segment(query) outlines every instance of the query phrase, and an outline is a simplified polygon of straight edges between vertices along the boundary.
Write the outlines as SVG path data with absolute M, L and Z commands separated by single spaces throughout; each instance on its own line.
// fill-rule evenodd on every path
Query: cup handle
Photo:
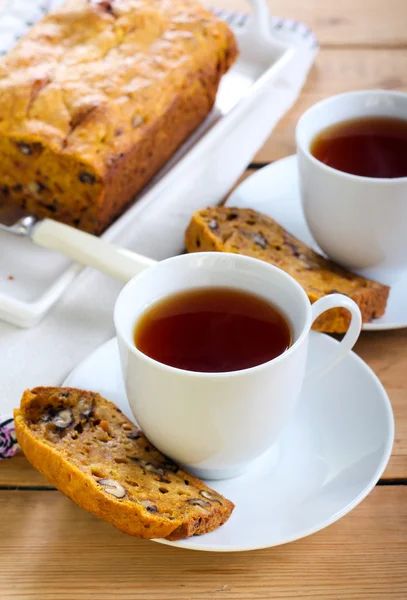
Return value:
M 306 383 L 312 382 L 323 375 L 335 365 L 352 349 L 358 338 L 362 327 L 362 319 L 360 310 L 358 306 L 353 300 L 346 296 L 341 294 L 331 294 L 318 300 L 311 306 L 313 323 L 321 314 L 330 309 L 341 307 L 347 309 L 351 314 L 351 321 L 347 331 L 341 342 L 337 345 L 333 354 L 326 358 L 318 365 L 306 373 L 305 380 Z

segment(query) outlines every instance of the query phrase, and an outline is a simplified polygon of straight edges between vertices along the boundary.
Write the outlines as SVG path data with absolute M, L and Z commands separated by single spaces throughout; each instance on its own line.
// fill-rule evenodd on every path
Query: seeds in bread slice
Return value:
M 227 207 L 214 207 L 195 212 L 187 229 L 185 239 L 187 252 L 217 251 L 236 253 L 254 257 L 279 267 L 289 274 L 303 287 L 312 303 L 326 295 L 333 293 L 342 293 L 353 299 L 361 310 L 363 322 L 369 322 L 384 315 L 390 287 L 347 271 L 315 252 L 269 217 L 253 210 Z M 342 308 L 335 308 L 324 313 L 314 323 L 314 329 L 329 333 L 343 333 L 347 331 L 350 321 L 350 313 Z
M 152 446 L 143 434 L 115 405 L 96 393 L 69 388 L 51 387 L 39 387 L 24 392 L 19 409 L 15 410 L 15 425 L 18 442 L 27 458 L 49 481 L 77 504 L 126 533 L 145 539 L 160 538 L 175 540 L 212 531 L 227 521 L 234 507 L 231 502 L 182 469 Z

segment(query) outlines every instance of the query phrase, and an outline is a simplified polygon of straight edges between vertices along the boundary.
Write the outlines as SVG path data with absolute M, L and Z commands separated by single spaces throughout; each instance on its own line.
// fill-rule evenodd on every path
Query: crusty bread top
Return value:
M 61 8 L 49 14 L 36 24 L 0 62 L 0 134 L 32 141 L 32 147 L 20 146 L 21 152 L 36 152 L 35 142 L 44 143 L 56 152 L 68 155 L 78 155 L 85 164 L 92 164 L 101 175 L 109 168 L 108 160 L 120 152 L 125 152 L 136 144 L 151 124 L 156 122 L 184 89 L 192 84 L 191 76 L 206 68 L 215 69 L 217 65 L 231 65 L 237 53 L 234 37 L 227 25 L 194 0 L 68 0 Z
M 94 393 L 67 388 L 40 387 L 25 393 L 15 416 L 17 437 L 28 459 L 56 486 L 79 504 L 128 533 L 146 538 L 163 537 L 174 539 L 207 532 L 225 522 L 233 510 L 233 504 L 203 484 L 199 479 L 184 471 L 154 448 L 138 428 L 113 404 Z

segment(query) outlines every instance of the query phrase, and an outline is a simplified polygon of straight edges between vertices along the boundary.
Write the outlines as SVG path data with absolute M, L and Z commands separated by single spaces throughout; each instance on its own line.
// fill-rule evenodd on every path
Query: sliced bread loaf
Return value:
M 69 388 L 40 387 L 24 392 L 20 408 L 15 411 L 15 426 L 18 441 L 28 460 L 54 485 L 77 504 L 126 533 L 142 538 L 163 538 L 175 540 L 212 531 L 227 521 L 234 507 L 232 503 L 208 487 L 197 478 L 184 471 L 154 448 L 138 428 L 112 403 L 95 393 Z
M 198 211 L 194 214 L 186 232 L 186 247 L 189 252 L 216 251 L 236 253 L 254 257 L 279 267 L 292 276 L 305 290 L 312 303 L 330 293 L 342 293 L 353 299 L 361 310 L 363 322 L 368 322 L 383 315 L 385 310 L 390 287 L 347 271 L 315 252 L 287 231 L 271 218 L 252 210 L 226 207 L 214 207 Z M 346 309 L 334 308 L 321 315 L 314 323 L 314 329 L 329 333 L 345 333 L 350 323 L 350 314 Z

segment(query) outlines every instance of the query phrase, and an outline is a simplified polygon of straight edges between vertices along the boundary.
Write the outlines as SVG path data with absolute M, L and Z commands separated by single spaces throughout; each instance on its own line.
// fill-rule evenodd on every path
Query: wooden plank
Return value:
M 366 332 L 360 337 L 355 350 L 370 366 L 382 382 L 391 400 L 395 419 L 395 440 L 391 459 L 384 474 L 384 478 L 394 479 L 407 477 L 407 356 L 406 350 L 407 344 L 407 330 L 401 330 L 382 332 Z
M 367 1 L 340 0 L 309 0 L 305 2 L 301 0 L 268 0 L 271 14 L 277 16 L 302 21 L 313 29 L 322 45 L 335 45 L 339 46 L 354 45 L 390 46 L 395 47 L 407 44 L 407 3 L 402 0 L 373 0 Z M 207 3 L 213 6 L 244 12 L 251 12 L 248 0 L 214 0 Z
M 186 551 L 132 538 L 123 534 L 79 508 L 57 492 L 0 492 L 0 538 L 2 546 L 2 563 L 0 573 L 1 597 L 10 600 L 90 600 L 165 600 L 172 598 L 179 600 L 201 599 L 262 600 L 307 598 L 314 600 L 364 599 L 369 600 L 404 600 L 407 596 L 407 486 L 378 487 L 351 513 L 327 529 L 297 542 L 283 546 L 249 553 L 224 554 Z
M 31 487 L 52 488 L 53 486 L 49 485 L 46 479 L 35 469 L 31 465 L 21 453 L 11 459 L 0 461 L 0 487 Z
M 320 53 L 305 85 L 300 97 L 294 107 L 285 116 L 276 127 L 263 147 L 257 154 L 253 162 L 267 163 L 291 154 L 295 153 L 295 126 L 302 113 L 313 104 L 326 97 L 347 91 L 362 89 L 386 89 L 407 90 L 407 52 L 403 50 L 375 50 L 325 49 Z

